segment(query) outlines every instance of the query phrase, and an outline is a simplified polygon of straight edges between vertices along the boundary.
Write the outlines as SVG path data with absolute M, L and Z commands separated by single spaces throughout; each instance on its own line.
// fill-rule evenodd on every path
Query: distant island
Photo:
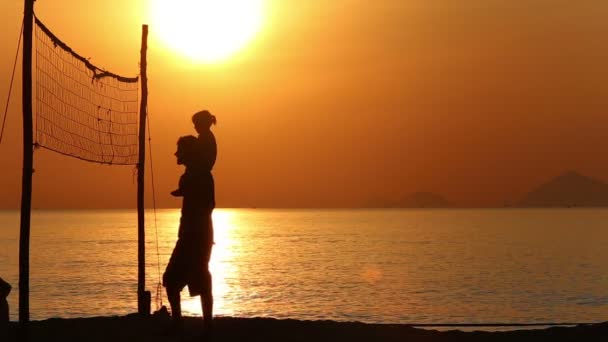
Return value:
M 596 179 L 586 176 L 574 171 L 569 171 L 540 185 L 524 196 L 522 200 L 514 205 L 518 207 L 603 207 L 608 206 L 608 184 Z
M 581 174 L 575 171 L 568 171 L 536 187 L 522 197 L 520 201 L 508 202 L 502 207 L 519 208 L 563 208 L 586 207 L 608 207 L 608 183 Z M 450 201 L 440 194 L 420 191 L 409 194 L 398 200 L 378 200 L 369 202 L 367 207 L 384 208 L 463 208 L 467 207 Z

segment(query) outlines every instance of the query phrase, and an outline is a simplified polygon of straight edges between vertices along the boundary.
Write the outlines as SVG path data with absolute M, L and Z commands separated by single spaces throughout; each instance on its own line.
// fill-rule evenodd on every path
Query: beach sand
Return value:
M 555 327 L 501 332 L 463 331 L 455 330 L 443 331 L 419 329 L 404 325 L 384 324 L 368 324 L 352 322 L 281 320 L 269 318 L 244 318 L 218 317 L 215 321 L 214 341 L 367 341 L 538 341 L 608 341 L 608 323 L 567 327 Z M 167 335 L 166 331 L 170 322 L 168 317 L 156 316 L 145 318 L 135 315 L 71 319 L 52 319 L 30 322 L 30 341 L 101 341 L 108 342 L 131 341 L 200 341 L 211 340 L 203 332 L 200 318 L 187 317 L 184 322 L 183 334 L 179 335 Z M 10 322 L 8 331 L 4 331 L 1 341 L 16 341 L 18 323 Z

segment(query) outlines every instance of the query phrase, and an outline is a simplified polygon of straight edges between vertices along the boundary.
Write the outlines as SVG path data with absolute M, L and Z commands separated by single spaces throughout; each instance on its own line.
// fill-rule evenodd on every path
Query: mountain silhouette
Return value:
M 582 175 L 574 171 L 569 171 L 539 186 L 527 194 L 520 202 L 517 206 L 528 207 L 599 207 L 608 206 L 608 184 L 596 179 Z

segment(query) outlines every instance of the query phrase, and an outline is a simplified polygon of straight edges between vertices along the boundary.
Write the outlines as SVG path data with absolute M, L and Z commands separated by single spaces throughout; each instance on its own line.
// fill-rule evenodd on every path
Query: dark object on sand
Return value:
M 6 282 L 0 277 L 0 326 L 5 326 L 9 321 L 9 308 L 7 298 L 11 290 L 11 285 Z

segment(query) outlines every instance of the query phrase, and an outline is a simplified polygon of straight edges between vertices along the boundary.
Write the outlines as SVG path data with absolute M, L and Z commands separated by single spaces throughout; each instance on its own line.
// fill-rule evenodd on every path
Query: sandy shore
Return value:
M 456 330 L 442 331 L 419 329 L 403 325 L 350 323 L 327 321 L 278 320 L 267 318 L 242 318 L 218 317 L 216 323 L 213 341 L 367 341 L 537 341 L 608 341 L 608 323 L 570 327 L 559 327 L 501 332 L 482 332 L 478 331 L 464 332 Z M 103 341 L 107 342 L 130 341 L 200 341 L 209 340 L 203 333 L 199 318 L 186 318 L 182 335 L 166 335 L 166 330 L 169 325 L 169 318 L 160 316 L 145 318 L 132 315 L 118 317 L 102 317 L 75 319 L 50 319 L 42 321 L 34 321 L 30 323 L 30 341 Z M 16 341 L 17 323 L 11 322 L 1 337 L 0 341 Z

